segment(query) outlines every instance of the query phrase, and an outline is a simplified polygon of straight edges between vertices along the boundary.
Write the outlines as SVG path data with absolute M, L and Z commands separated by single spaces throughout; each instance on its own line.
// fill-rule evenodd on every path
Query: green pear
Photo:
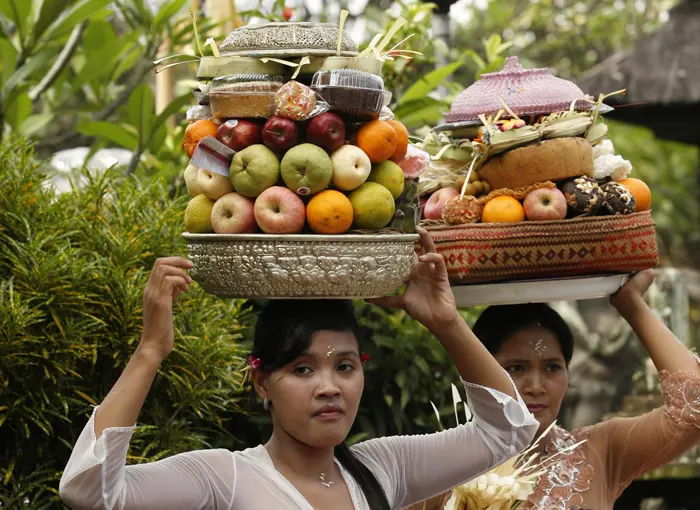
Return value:
M 354 217 L 354 225 L 359 229 L 380 229 L 385 227 L 391 222 L 394 217 L 395 211 L 395 202 L 390 191 L 380 184 L 372 182 L 366 182 L 358 188 L 350 193 L 348 197 L 353 207 Z
M 404 176 L 403 171 L 399 165 L 389 160 L 380 163 L 374 164 L 367 180 L 367 182 L 375 182 L 382 185 L 390 191 L 394 199 L 398 199 L 404 191 Z
M 250 198 L 256 198 L 265 190 L 273 186 L 278 182 L 280 165 L 279 160 L 273 151 L 261 143 L 250 146 L 235 154 L 230 166 L 229 177 L 234 188 L 240 194 Z
M 330 184 L 333 173 L 333 166 L 330 156 L 321 148 L 313 144 L 305 143 L 290 149 L 283 158 L 281 164 L 281 176 L 286 186 L 293 191 L 300 195 L 312 195 L 323 190 Z
M 199 194 L 187 204 L 184 216 L 184 224 L 186 232 L 195 233 L 209 233 L 214 232 L 211 221 L 211 214 L 215 201 L 210 199 L 203 194 Z

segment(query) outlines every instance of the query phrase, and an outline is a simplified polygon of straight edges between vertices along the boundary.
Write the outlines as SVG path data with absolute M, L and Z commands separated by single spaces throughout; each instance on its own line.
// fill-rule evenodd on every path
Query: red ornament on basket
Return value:
M 293 9 L 289 7 L 285 7 L 283 11 L 283 16 L 285 21 L 290 21 L 290 20 L 293 16 Z

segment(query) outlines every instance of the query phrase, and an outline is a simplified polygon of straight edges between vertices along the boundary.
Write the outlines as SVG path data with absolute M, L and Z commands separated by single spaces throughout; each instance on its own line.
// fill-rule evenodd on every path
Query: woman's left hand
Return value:
M 614 294 L 610 298 L 611 304 L 621 312 L 626 311 L 643 302 L 644 295 L 647 292 L 654 280 L 655 274 L 653 269 L 649 269 L 636 274 L 631 278 Z
M 456 306 L 456 302 L 449 283 L 445 262 L 442 255 L 438 254 L 432 239 L 425 229 L 417 228 L 420 238 L 421 252 L 415 256 L 414 264 L 407 285 L 403 294 L 399 296 L 389 296 L 367 301 L 388 308 L 403 309 L 412 317 L 434 333 L 452 325 L 459 316 Z

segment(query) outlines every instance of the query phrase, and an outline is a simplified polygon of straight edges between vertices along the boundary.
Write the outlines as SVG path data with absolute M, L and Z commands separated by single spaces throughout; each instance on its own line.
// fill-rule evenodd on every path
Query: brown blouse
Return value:
M 564 510 L 581 509 L 612 510 L 615 501 L 635 478 L 648 471 L 672 461 L 700 441 L 700 375 L 683 372 L 670 373 L 661 371 L 660 375 L 664 406 L 638 417 L 630 418 L 617 418 L 569 433 L 560 427 L 553 428 L 546 446 L 546 457 L 552 457 L 547 472 L 539 477 L 535 490 L 526 504 L 522 506 L 522 510 Z M 441 510 L 451 494 L 446 493 L 410 508 L 410 510 Z M 556 453 L 585 439 L 585 442 L 574 449 L 554 457 Z

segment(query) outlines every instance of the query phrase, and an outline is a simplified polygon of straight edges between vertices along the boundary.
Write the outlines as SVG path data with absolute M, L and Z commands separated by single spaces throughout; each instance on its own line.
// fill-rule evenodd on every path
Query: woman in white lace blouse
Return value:
M 343 444 L 356 416 L 364 385 L 359 329 L 349 304 L 341 301 L 273 301 L 259 316 L 251 359 L 253 383 L 273 421 L 273 433 L 267 444 L 236 452 L 221 449 L 186 452 L 154 463 L 126 466 L 126 455 L 136 419 L 162 361 L 173 348 L 172 302 L 190 285 L 189 261 L 176 257 L 157 260 L 145 290 L 144 331 L 140 345 L 114 387 L 93 414 L 77 442 L 60 483 L 61 498 L 73 508 L 141 509 L 243 509 L 247 510 L 310 509 L 392 509 L 405 507 L 470 480 L 521 451 L 532 439 L 539 425 L 522 401 L 507 374 L 471 332 L 457 312 L 443 260 L 425 231 L 421 231 L 422 251 L 403 296 L 379 299 L 376 304 L 403 309 L 435 334 L 449 354 L 463 380 L 474 416 L 473 422 L 432 435 L 379 438 L 348 448 Z

